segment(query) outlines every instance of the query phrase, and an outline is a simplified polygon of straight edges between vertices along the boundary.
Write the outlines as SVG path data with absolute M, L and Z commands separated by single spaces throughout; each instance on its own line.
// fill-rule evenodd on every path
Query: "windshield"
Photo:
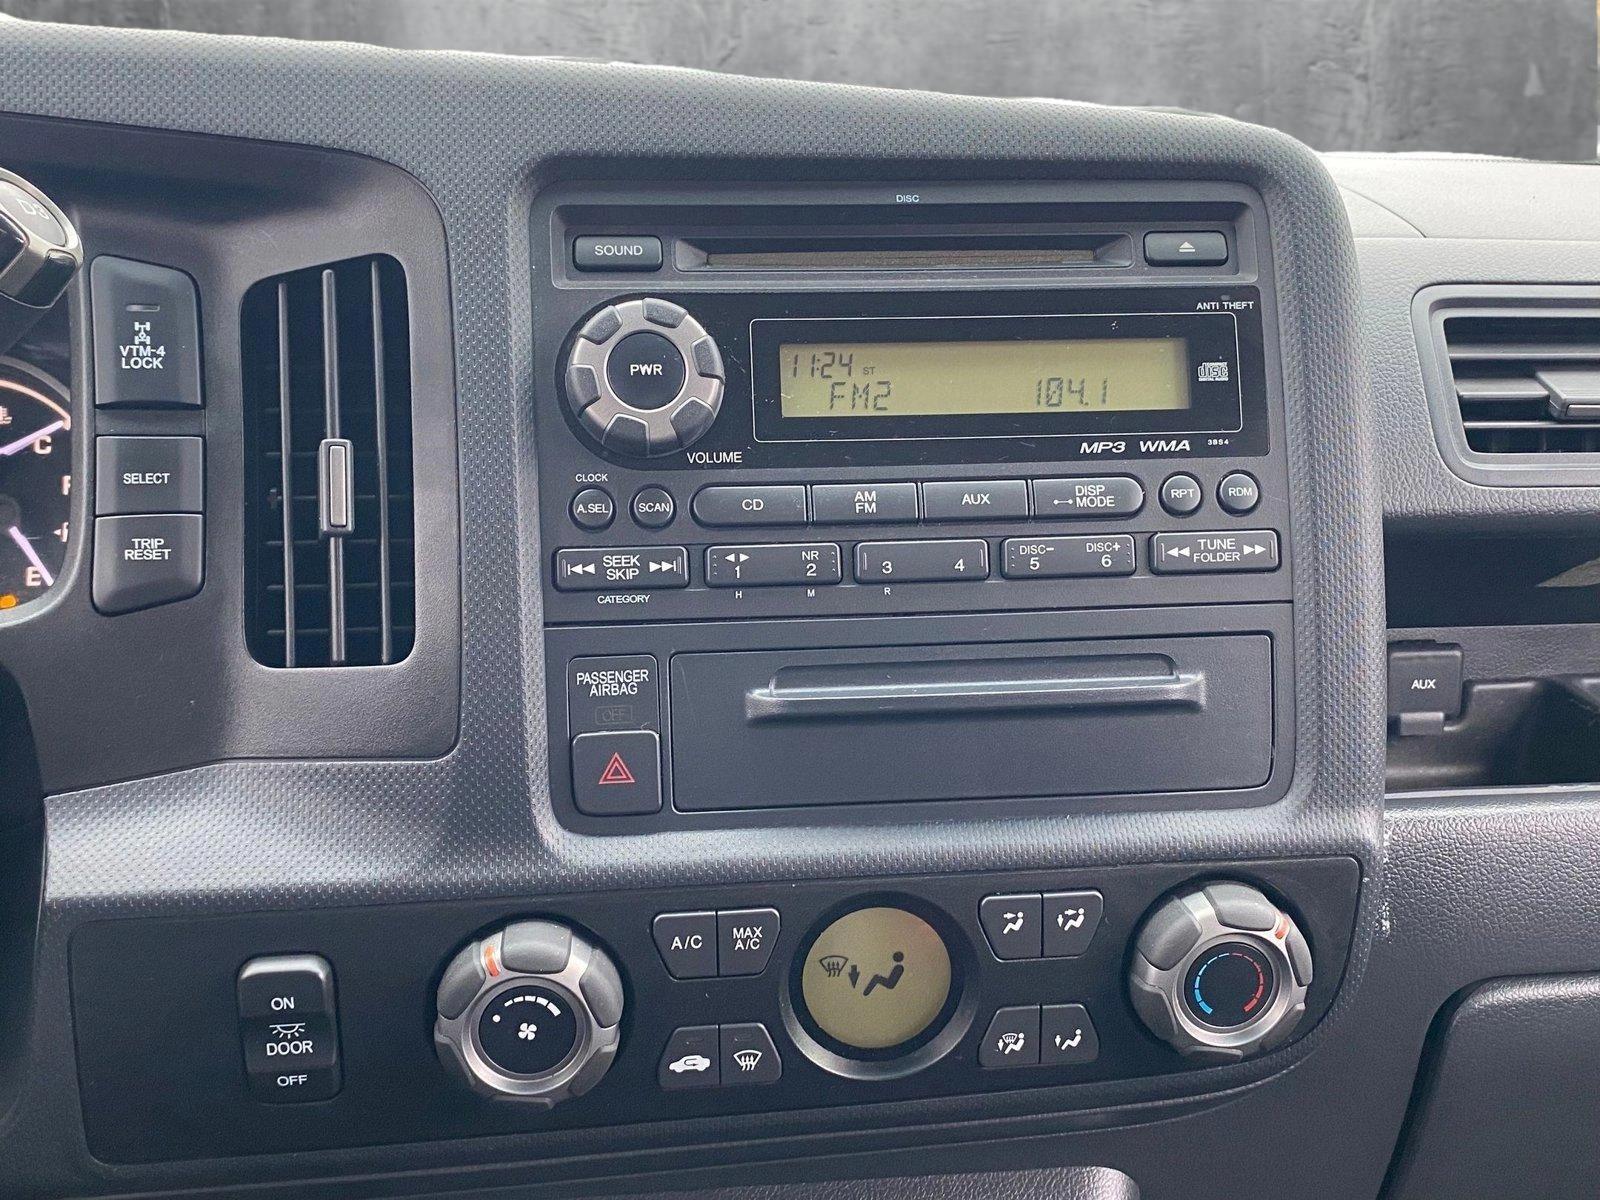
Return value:
M 368 42 L 395 47 L 571 56 L 681 66 L 761 76 L 988 95 L 1038 97 L 1196 109 L 1276 127 L 1321 150 L 1459 152 L 1561 160 L 1593 160 L 1597 141 L 1597 0 L 1147 0 L 1138 4 L 1085 0 L 597 0 L 577 6 L 568 0 L 160 0 L 0 0 L 0 12 L 40 20 Z

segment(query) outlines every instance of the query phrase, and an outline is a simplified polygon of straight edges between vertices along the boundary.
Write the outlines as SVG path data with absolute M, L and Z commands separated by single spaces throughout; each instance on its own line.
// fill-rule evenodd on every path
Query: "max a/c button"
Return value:
M 574 738 L 572 743 L 573 801 L 581 813 L 598 816 L 647 814 L 659 811 L 662 805 L 660 778 L 660 747 L 658 735 L 654 731 L 590 732 Z

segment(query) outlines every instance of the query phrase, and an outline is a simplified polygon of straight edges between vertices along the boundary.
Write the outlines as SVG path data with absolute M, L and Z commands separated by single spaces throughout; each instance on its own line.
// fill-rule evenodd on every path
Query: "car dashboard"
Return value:
M 1443 157 L 1317 155 L 1285 135 L 1214 116 L 742 79 L 681 70 L 0 22 L 0 159 L 81 237 L 82 269 L 0 362 L 0 1195 L 560 1195 L 1145 1197 L 1578 1195 L 1598 1161 L 1577 1102 L 1600 993 L 1593 861 L 1600 831 L 1592 524 L 1600 475 L 1594 167 Z

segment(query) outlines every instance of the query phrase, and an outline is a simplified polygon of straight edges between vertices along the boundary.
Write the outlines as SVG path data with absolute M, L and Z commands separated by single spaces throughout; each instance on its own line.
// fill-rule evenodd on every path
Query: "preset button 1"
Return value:
M 842 580 L 841 554 L 838 545 L 831 543 L 810 543 L 806 544 L 762 544 L 709 547 L 706 552 L 706 584 L 711 587 L 725 587 L 836 584 Z

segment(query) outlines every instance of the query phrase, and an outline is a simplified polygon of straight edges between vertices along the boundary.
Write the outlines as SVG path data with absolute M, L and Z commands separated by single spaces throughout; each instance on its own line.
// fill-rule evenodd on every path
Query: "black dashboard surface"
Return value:
M 110 177 L 132 183 L 122 204 L 80 211 L 89 236 L 182 202 L 181 187 L 265 142 L 343 152 L 403 171 L 442 225 L 454 383 L 460 523 L 431 565 L 460 592 L 457 736 L 410 756 L 363 755 L 359 713 L 343 761 L 269 752 L 73 790 L 42 781 L 42 826 L 17 821 L 10 880 L 26 901 L 34 855 L 45 863 L 36 941 L 18 955 L 26 985 L 0 1066 L 0 1194 L 407 1195 L 668 1193 L 779 1197 L 788 1183 L 821 1195 L 1129 1195 L 1232 1197 L 1244 1182 L 1273 1195 L 1375 1197 L 1388 1174 L 1432 1020 L 1456 991 L 1500 974 L 1591 971 L 1600 965 L 1593 874 L 1600 819 L 1583 791 L 1423 796 L 1383 809 L 1383 515 L 1412 528 L 1545 530 L 1594 516 L 1594 488 L 1488 489 L 1465 484 L 1440 462 L 1429 428 L 1409 310 L 1417 286 L 1460 279 L 1578 281 L 1600 269 L 1600 243 L 1542 240 L 1539 212 L 1506 202 L 1505 228 L 1406 195 L 1407 166 L 1320 159 L 1285 136 L 1223 119 L 1039 102 L 1002 102 L 731 78 L 674 70 L 0 23 L 0 129 L 8 167 L 88 195 L 96 149 Z M 594 837 L 566 828 L 551 809 L 538 468 L 532 398 L 538 394 L 527 211 L 544 190 L 570 181 L 826 183 L 843 177 L 891 196 L 977 181 L 1229 181 L 1253 190 L 1271 224 L 1265 261 L 1276 289 L 1294 561 L 1294 773 L 1282 798 L 1266 805 L 799 823 L 782 831 L 711 826 Z M 513 1121 L 488 1136 L 342 1144 L 323 1129 L 299 1152 L 96 1158 L 85 1129 L 81 1080 L 105 1087 L 105 1072 L 85 1071 L 73 1004 L 112 995 L 103 976 L 81 991 L 75 960 L 124 923 L 180 930 L 193 920 L 271 927 L 271 950 L 304 950 L 319 921 L 391 931 L 460 904 L 462 936 L 493 915 L 539 915 L 547 897 L 593 895 L 616 907 L 643 889 L 799 888 L 807 881 L 1065 872 L 1082 879 L 1120 864 L 1211 864 L 1297 857 L 1354 860 L 1361 875 L 1350 953 L 1328 1014 L 1303 1039 L 1260 1060 L 1141 1082 L 1130 1079 L 560 1131 Z M 27 692 L 38 651 L 7 648 L 97 619 L 80 592 L 0 629 L 0 662 Z M 228 712 L 252 686 L 242 638 L 229 634 L 168 671 L 185 680 L 216 673 L 207 701 Z M 337 166 L 304 157 L 305 194 L 326 202 Z M 1569 195 L 1588 186 L 1586 168 L 1551 168 L 1545 183 Z M 1271 1159 L 1236 1163 L 1218 1150 L 1271 1140 Z M 1485 162 L 1469 168 L 1473 181 L 1538 169 Z M 144 633 L 181 640 L 190 634 L 176 618 Z M 399 1021 L 423 1031 L 421 991 Z M 122 1087 L 166 1087 L 158 1071 Z M 275 184 L 286 213 L 298 188 Z

